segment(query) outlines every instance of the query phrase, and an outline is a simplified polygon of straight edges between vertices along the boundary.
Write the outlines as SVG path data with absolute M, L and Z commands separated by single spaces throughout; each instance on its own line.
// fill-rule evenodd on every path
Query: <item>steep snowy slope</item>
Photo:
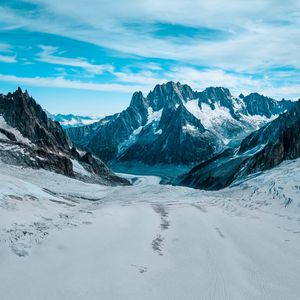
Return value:
M 235 144 L 248 133 L 258 128 L 292 106 L 293 102 L 284 100 L 278 101 L 256 94 L 251 94 L 245 97 L 236 98 L 232 96 L 229 90 L 221 87 L 213 88 L 208 88 L 201 92 L 194 91 L 187 85 L 172 82 L 156 86 L 145 98 L 141 92 L 134 94 L 129 107 L 121 113 L 106 118 L 89 126 L 68 129 L 67 133 L 73 142 L 79 146 L 84 147 L 102 159 L 107 162 L 138 162 L 150 165 L 163 164 L 188 165 L 203 161 L 222 151 L 228 143 Z M 258 109 L 253 108 L 257 103 Z
M 28 299 L 58 300 L 71 299 L 75 300 L 120 299 L 158 299 L 191 300 L 196 299 L 241 300 L 266 299 L 279 300 L 283 299 L 298 300 L 300 296 L 299 276 L 300 268 L 299 252 L 300 248 L 300 174 L 300 159 L 284 163 L 270 171 L 219 192 L 206 192 L 183 187 L 163 186 L 158 184 L 159 179 L 154 177 L 131 178 L 135 181 L 135 186 L 110 188 L 98 185 L 83 183 L 74 179 L 43 170 L 33 170 L 0 164 L 0 290 L 7 300 Z

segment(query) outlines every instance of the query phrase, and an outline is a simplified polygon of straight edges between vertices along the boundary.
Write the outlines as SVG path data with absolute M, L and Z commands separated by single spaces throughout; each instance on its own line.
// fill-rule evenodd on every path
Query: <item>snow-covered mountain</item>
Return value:
M 187 299 L 281 299 L 298 300 L 300 295 L 299 275 L 300 269 L 299 253 L 300 249 L 300 158 L 294 159 L 300 155 L 300 102 L 294 104 L 293 108 L 249 135 L 235 151 L 223 152 L 225 165 L 221 162 L 211 174 L 206 169 L 201 176 L 211 175 L 217 183 L 221 181 L 220 176 L 236 166 L 243 179 L 220 191 L 197 190 L 183 186 L 159 185 L 160 178 L 155 176 L 139 176 L 124 174 L 128 181 L 117 177 L 99 160 L 70 146 L 68 139 L 59 123 L 48 119 L 44 111 L 30 96 L 20 90 L 0 97 L 0 290 L 7 300 L 26 299 L 70 299 L 74 300 L 89 299 L 172 299 L 176 300 Z M 176 138 L 176 132 L 183 133 L 188 126 L 196 126 L 202 135 L 207 131 L 214 137 L 218 133 L 213 131 L 214 123 L 209 131 L 198 118 L 186 108 L 189 99 L 182 104 L 176 103 L 170 107 L 159 102 L 153 95 L 147 99 L 136 93 L 130 108 L 120 114 L 101 120 L 98 126 L 105 128 L 114 140 L 122 133 L 126 136 L 129 124 L 141 129 L 136 135 L 145 138 L 160 130 L 159 137 L 166 130 L 170 131 L 169 138 Z M 273 111 L 270 104 L 253 115 L 247 110 L 242 113 L 247 104 L 240 99 L 231 99 L 240 103 L 239 110 L 227 108 L 233 120 L 248 118 L 254 122 L 262 114 Z M 225 110 L 226 104 L 214 103 L 210 101 L 215 108 L 208 111 Z M 83 127 L 84 133 L 92 134 L 95 127 Z M 201 102 L 201 108 L 192 107 L 202 113 L 205 102 Z M 273 168 L 252 176 L 251 172 Z M 160 125 L 164 117 L 169 122 L 166 126 Z M 179 155 L 183 148 L 177 147 Z M 217 93 L 225 90 L 213 89 Z M 132 146 L 123 145 L 127 150 Z M 112 183 L 119 185 L 111 188 Z M 269 120 L 267 116 L 261 121 Z
M 16 92 L 5 95 L 0 94 L 0 160 L 5 163 L 33 168 L 40 168 L 44 169 L 89 182 L 97 182 L 105 184 L 109 184 L 128 183 L 127 180 L 120 178 L 107 168 L 105 164 L 99 159 L 94 157 L 88 152 L 81 153 L 72 145 L 59 123 L 49 119 L 43 110 L 27 92 L 23 93 L 19 87 Z
M 60 123 L 63 128 L 75 127 L 93 124 L 94 123 L 100 120 L 102 118 L 97 117 L 87 116 L 82 116 L 71 114 L 51 114 L 50 112 L 46 111 L 48 118 L 49 118 Z
M 218 189 L 223 188 L 235 181 L 243 178 L 250 174 L 255 173 L 278 166 L 282 161 L 286 160 L 297 159 L 300 155 L 300 99 L 290 110 L 284 113 L 258 130 L 252 133 L 243 140 L 238 148 L 229 149 L 207 161 L 193 168 L 190 172 L 179 179 L 181 184 L 204 189 Z
M 300 266 L 300 232 L 299 227 L 300 199 L 299 195 L 300 177 L 300 159 L 281 165 L 239 185 L 215 192 L 195 190 L 190 188 L 159 185 L 156 177 L 137 177 L 133 186 L 106 187 L 98 184 L 89 184 L 45 170 L 35 170 L 0 164 L 0 246 L 1 252 L 0 289 L 4 300 L 34 299 L 53 300 L 114 299 L 177 300 L 212 299 L 225 300 L 282 299 L 299 300 L 300 292 L 299 278 Z
M 292 101 L 283 100 L 279 101 L 254 93 L 247 96 L 233 97 L 228 89 L 220 87 L 210 87 L 201 92 L 194 91 L 187 85 L 171 82 L 157 86 L 145 98 L 141 92 L 134 93 L 129 107 L 120 113 L 105 118 L 89 126 L 67 129 L 67 133 L 72 141 L 77 145 L 85 148 L 107 162 L 115 161 L 120 162 L 139 162 L 150 165 L 161 164 L 183 164 L 188 165 L 207 160 L 224 149 L 229 144 L 234 145 L 249 133 L 270 121 L 293 105 Z

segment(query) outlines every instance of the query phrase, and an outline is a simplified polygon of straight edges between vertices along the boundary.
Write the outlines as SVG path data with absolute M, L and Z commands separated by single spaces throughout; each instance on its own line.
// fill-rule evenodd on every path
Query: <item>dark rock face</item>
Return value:
M 142 162 L 150 165 L 159 164 L 188 164 L 196 160 L 201 161 L 203 157 L 210 157 L 220 145 L 213 135 L 207 132 L 204 136 L 205 130 L 201 122 L 185 109 L 183 105 L 179 105 L 177 109 L 164 110 L 159 123 L 154 133 L 151 125 L 143 129 L 143 131 L 138 141 L 128 148 L 119 159 L 121 161 L 132 161 L 136 160 L 137 152 L 142 159 Z M 159 133 L 155 136 L 155 132 Z
M 161 164 L 179 164 L 188 165 L 195 164 L 208 159 L 225 149 L 226 144 L 233 139 L 236 144 L 248 133 L 268 122 L 269 118 L 282 112 L 294 103 L 287 101 L 278 101 L 261 96 L 260 103 L 269 109 L 255 110 L 250 100 L 252 96 L 234 98 L 228 89 L 220 87 L 210 87 L 201 92 L 194 91 L 187 85 L 171 82 L 157 86 L 145 97 L 139 92 L 134 93 L 129 107 L 121 113 L 103 119 L 97 123 L 87 126 L 66 129 L 67 134 L 75 144 L 88 150 L 106 162 L 138 162 L 150 165 Z M 252 123 L 252 116 L 262 115 L 265 119 L 259 123 Z
M 124 184 L 129 183 L 125 180 L 118 177 L 107 168 L 105 164 L 88 153 L 81 156 L 76 149 L 71 147 L 71 143 L 59 123 L 49 119 L 43 110 L 27 92 L 23 93 L 19 87 L 16 92 L 5 95 L 0 94 L 0 114 L 2 125 L 6 128 L 1 128 L 0 122 L 0 131 L 2 139 L 0 135 L 0 158 L 3 162 L 35 168 L 41 168 L 59 173 L 67 176 L 74 177 L 87 181 L 104 183 L 108 184 L 113 183 L 120 183 Z M 73 161 L 82 162 L 83 169 L 90 171 L 91 175 L 86 177 L 74 171 Z
M 179 83 L 170 82 L 160 85 L 156 85 L 153 91 L 151 91 L 147 97 L 150 107 L 152 107 L 155 112 L 166 107 L 171 108 L 175 108 L 175 106 L 180 104 L 188 99 L 193 99 L 195 94 L 192 90 L 188 85 L 182 85 Z
M 276 101 L 272 98 L 266 97 L 257 93 L 252 93 L 242 99 L 246 105 L 246 109 L 251 116 L 256 115 L 267 116 L 269 119 L 272 115 L 276 115 L 281 113 L 289 109 L 294 105 L 292 101 L 286 100 L 281 100 L 280 102 Z
M 239 148 L 235 149 L 228 149 L 221 154 L 197 166 L 184 176 L 179 178 L 178 182 L 183 185 L 203 189 L 213 190 L 223 188 L 231 184 L 234 180 L 241 179 L 250 174 L 269 169 L 275 167 L 285 160 L 300 158 L 300 100 L 288 111 L 280 115 L 279 117 L 248 136 L 243 140 Z
M 6 96 L 0 95 L 0 115 L 3 115 L 7 123 L 11 126 L 19 130 L 23 136 L 33 141 L 38 142 L 41 147 L 50 148 L 55 151 L 65 151 L 69 149 L 69 143 L 67 137 L 59 124 L 49 119 L 43 110 L 27 92 L 23 93 L 20 88 L 15 92 Z
M 230 92 L 227 88 L 218 87 L 214 88 L 215 87 L 209 87 L 203 91 L 198 93 L 197 94 L 199 101 L 200 104 L 205 103 L 209 104 L 212 108 L 215 108 L 215 104 L 218 103 L 225 107 L 232 107 L 232 96 Z

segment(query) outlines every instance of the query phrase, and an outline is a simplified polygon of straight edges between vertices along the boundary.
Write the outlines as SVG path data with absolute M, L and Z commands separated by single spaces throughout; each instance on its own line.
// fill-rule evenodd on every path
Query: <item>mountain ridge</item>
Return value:
M 151 165 L 159 164 L 192 165 L 208 159 L 225 149 L 226 145 L 234 139 L 239 140 L 248 133 L 255 130 L 289 108 L 293 106 L 293 102 L 289 100 L 283 100 L 279 101 L 260 95 L 260 101 L 265 104 L 259 109 L 255 110 L 249 103 L 250 99 L 255 98 L 254 93 L 241 98 L 234 98 L 228 89 L 220 87 L 210 87 L 201 92 L 195 91 L 188 85 L 174 82 L 170 82 L 163 84 L 158 84 L 146 97 L 140 92 L 134 92 L 129 107 L 120 113 L 107 117 L 91 125 L 66 129 L 67 134 L 74 143 L 80 147 L 84 147 L 105 161 L 111 163 L 130 162 L 134 161 Z
M 196 166 L 186 174 L 179 177 L 176 183 L 196 188 L 211 190 L 215 190 L 223 188 L 231 184 L 236 180 L 240 180 L 251 174 L 267 170 L 277 166 L 285 160 L 297 159 L 300 155 L 300 99 L 292 108 L 258 130 L 253 132 L 249 135 L 241 142 L 240 146 L 234 149 L 228 149 L 207 161 Z
M 88 182 L 97 182 L 105 184 L 128 184 L 127 180 L 121 178 L 117 176 L 99 159 L 95 157 L 89 152 L 82 153 L 75 148 L 65 133 L 59 122 L 49 119 L 40 105 L 29 95 L 27 91 L 23 93 L 20 87 L 14 92 L 6 95 L 0 94 L 0 159 L 7 164 L 19 165 L 27 167 L 44 169 L 82 180 Z

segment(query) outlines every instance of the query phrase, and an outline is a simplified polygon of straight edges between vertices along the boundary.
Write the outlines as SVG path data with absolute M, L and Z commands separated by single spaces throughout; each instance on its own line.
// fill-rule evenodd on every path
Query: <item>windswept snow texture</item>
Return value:
M 157 177 L 130 177 L 135 185 L 124 187 L 107 187 L 82 182 L 43 170 L 32 170 L 0 164 L 0 299 L 11 300 L 47 300 L 152 299 L 211 299 L 224 300 L 283 299 L 300 300 L 300 213 L 300 160 L 285 162 L 276 168 L 218 192 L 206 192 L 183 187 L 161 186 Z

